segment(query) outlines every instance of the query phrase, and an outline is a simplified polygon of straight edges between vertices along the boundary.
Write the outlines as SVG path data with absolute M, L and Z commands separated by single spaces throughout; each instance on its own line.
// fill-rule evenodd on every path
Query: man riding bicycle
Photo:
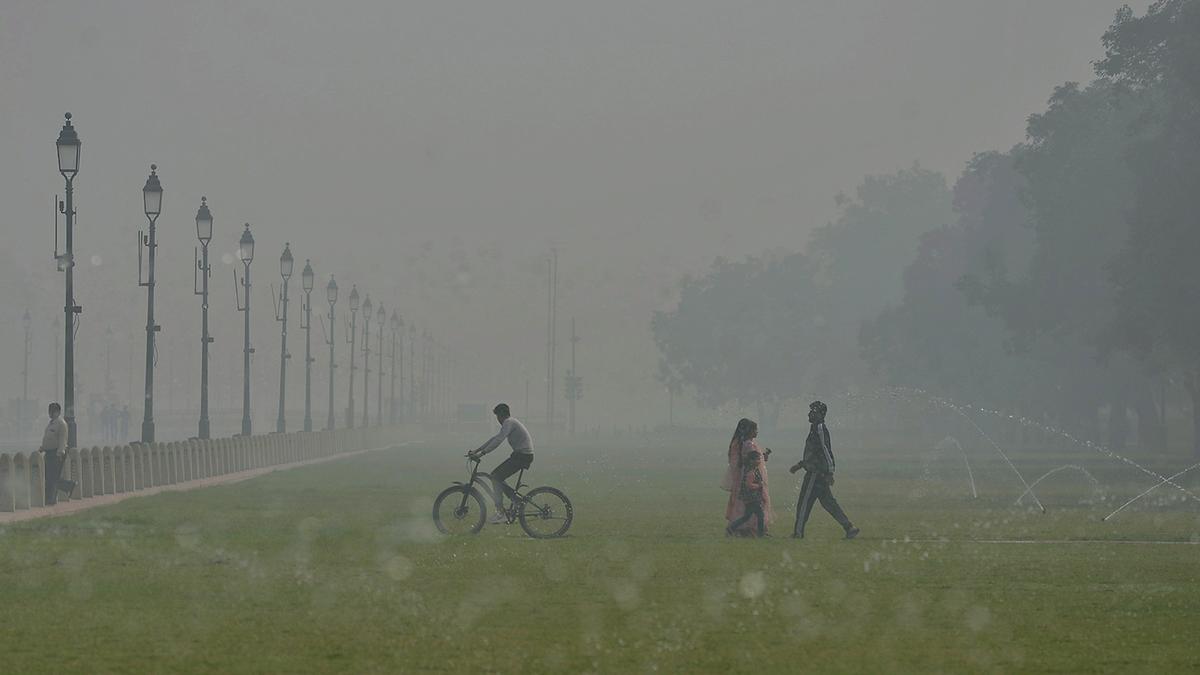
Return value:
M 481 446 L 467 455 L 477 461 L 495 449 L 506 439 L 512 449 L 512 454 L 492 471 L 493 494 L 496 510 L 490 520 L 492 524 L 507 522 L 507 518 L 503 510 L 502 496 L 507 494 L 511 500 L 516 500 L 516 494 L 504 480 L 521 470 L 530 468 L 533 460 L 532 440 L 528 430 L 522 423 L 511 415 L 509 406 L 501 402 L 492 410 L 501 426 L 500 431 Z

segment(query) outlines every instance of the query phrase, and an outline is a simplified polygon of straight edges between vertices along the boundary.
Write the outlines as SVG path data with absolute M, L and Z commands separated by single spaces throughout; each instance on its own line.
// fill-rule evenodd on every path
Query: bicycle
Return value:
M 433 508 L 433 518 L 438 530 L 444 534 L 476 534 L 481 530 L 487 519 L 487 504 L 494 499 L 490 473 L 479 471 L 480 459 L 466 455 L 470 478 L 465 482 L 456 482 L 436 496 Z M 573 521 L 573 506 L 565 494 L 557 488 L 546 486 L 538 487 L 522 494 L 524 469 L 518 473 L 514 490 L 517 498 L 511 507 L 502 509 L 508 525 L 518 521 L 523 529 L 530 537 L 538 539 L 558 538 L 565 534 Z M 487 496 L 480 492 L 480 486 Z

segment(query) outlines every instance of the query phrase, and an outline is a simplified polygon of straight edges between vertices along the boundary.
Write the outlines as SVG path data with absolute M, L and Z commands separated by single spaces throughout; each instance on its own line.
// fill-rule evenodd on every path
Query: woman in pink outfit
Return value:
M 761 504 L 764 517 L 764 525 L 768 527 L 772 519 L 772 514 L 767 479 L 766 462 L 771 450 L 760 451 L 756 442 L 758 427 L 755 422 L 743 417 L 738 423 L 728 448 L 728 465 L 726 474 L 721 486 L 730 492 L 725 514 L 728 525 L 740 521 L 737 528 L 728 527 L 726 533 L 737 536 L 753 536 L 758 533 L 756 525 L 742 519 L 746 512 L 746 501 L 741 493 L 743 488 L 745 471 L 750 453 L 755 453 L 762 459 L 754 458 L 761 474 Z

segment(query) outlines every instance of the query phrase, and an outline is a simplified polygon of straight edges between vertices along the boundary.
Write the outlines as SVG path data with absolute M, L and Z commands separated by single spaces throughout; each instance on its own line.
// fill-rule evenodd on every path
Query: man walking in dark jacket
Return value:
M 814 502 L 819 500 L 822 506 L 844 528 L 846 539 L 854 539 L 859 533 L 859 529 L 854 527 L 832 494 L 831 487 L 834 482 L 835 463 L 832 453 L 830 436 L 825 424 L 827 405 L 817 400 L 809 405 L 810 432 L 807 438 L 802 461 L 791 467 L 789 472 L 794 473 L 803 468 L 805 472 L 796 509 L 796 517 L 793 536 L 801 539 Z

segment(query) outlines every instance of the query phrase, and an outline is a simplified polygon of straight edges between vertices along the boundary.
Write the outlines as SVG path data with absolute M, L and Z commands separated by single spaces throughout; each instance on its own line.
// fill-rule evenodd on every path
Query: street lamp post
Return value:
M 383 409 L 382 387 L 384 374 L 383 361 L 384 355 L 383 340 L 385 324 L 387 318 L 387 314 L 384 306 L 380 303 L 377 314 L 378 334 L 377 345 L 378 357 L 377 380 L 377 417 L 376 426 L 382 426 L 384 418 L 382 413 Z
M 65 113 L 65 122 L 56 143 L 59 172 L 65 178 L 65 203 L 59 205 L 59 210 L 65 217 L 65 253 L 59 257 L 57 249 L 57 225 L 55 229 L 55 255 L 59 270 L 65 271 L 64 331 L 65 329 L 63 412 L 68 431 L 68 447 L 77 447 L 77 428 L 75 418 L 74 355 L 75 315 L 81 313 L 81 307 L 76 305 L 73 293 L 74 279 L 73 231 L 75 212 L 73 205 L 73 180 L 78 171 L 81 143 L 76 131 L 71 122 L 71 113 Z
M 311 293 L 314 287 L 314 272 L 311 266 L 311 261 L 306 258 L 306 264 L 302 272 L 302 285 L 305 295 L 303 314 L 302 328 L 305 332 L 305 406 L 304 431 L 312 432 L 311 367 L 314 360 L 311 355 Z
M 206 198 L 202 196 L 202 202 L 195 218 L 197 236 L 201 246 L 202 252 L 196 263 L 194 274 L 194 293 L 202 296 L 202 331 L 200 413 L 198 428 L 198 438 L 207 439 L 211 438 L 210 429 L 208 385 L 209 367 L 209 345 L 213 340 L 209 333 L 208 312 L 209 280 L 211 276 L 211 267 L 208 261 L 208 248 L 212 238 L 212 215 L 207 205 Z M 197 290 L 197 273 L 201 279 L 200 288 Z
M 23 439 L 32 413 L 29 407 L 28 386 L 30 353 L 32 346 L 31 317 L 27 308 L 22 317 L 24 333 L 24 365 L 22 373 L 23 377 L 23 390 L 20 408 L 19 430 Z
M 250 267 L 254 257 L 254 239 L 250 231 L 250 226 L 246 222 L 244 231 L 239 241 L 239 256 L 244 266 L 244 273 L 241 282 L 243 289 L 244 302 L 239 303 L 238 310 L 244 312 L 243 387 L 243 415 L 241 429 L 242 435 L 249 436 L 252 431 L 252 425 L 250 411 L 250 361 L 253 350 L 250 345 L 250 332 L 251 316 L 250 312 L 251 290 L 251 284 Z
M 154 443 L 155 425 L 153 417 L 153 397 L 155 354 L 155 334 L 162 328 L 155 323 L 154 314 L 155 267 L 157 245 L 156 238 L 156 221 L 161 212 L 162 196 L 163 190 L 156 172 L 156 165 L 152 164 L 150 174 L 143 188 L 144 211 L 149 223 L 149 235 L 139 232 L 139 285 L 147 287 L 147 313 L 146 336 L 144 414 L 141 439 L 143 443 Z M 141 251 L 143 246 L 147 247 L 148 261 L 148 276 L 145 282 L 141 282 Z
M 408 402 L 409 414 L 408 419 L 413 420 L 417 418 L 418 411 L 416 403 L 417 399 L 417 372 L 415 358 L 416 328 L 415 324 L 409 323 L 409 391 Z
M 276 307 L 276 320 L 280 322 L 281 328 L 280 379 L 278 401 L 277 432 L 282 433 L 286 431 L 285 413 L 286 369 L 287 360 L 290 356 L 287 349 L 288 285 L 293 272 L 294 260 L 290 250 L 290 243 L 285 243 L 285 248 L 280 258 L 280 272 L 282 280 L 280 300 L 282 312 Z
M 350 368 L 347 415 L 347 428 L 354 428 L 354 376 L 356 368 L 355 364 L 356 334 L 356 319 L 359 306 L 359 295 L 356 285 L 353 285 L 349 298 L 350 310 L 351 310 L 350 333 L 348 342 L 350 346 Z
M 372 315 L 373 306 L 368 293 L 362 307 L 364 319 L 364 336 L 362 349 L 363 353 L 363 368 L 364 372 L 363 385 L 363 419 L 362 424 L 364 428 L 369 427 L 369 405 L 368 401 L 369 393 L 369 377 L 370 373 L 369 364 L 369 360 L 371 352 L 369 344 L 370 330 L 370 322 Z
M 334 375 L 336 366 L 334 346 L 334 327 L 336 318 L 335 307 L 338 295 L 338 287 L 332 275 L 326 288 L 329 307 L 329 334 L 325 340 L 329 348 L 328 406 L 328 413 L 326 425 L 326 430 L 332 431 L 335 427 L 334 382 Z
M 403 400 L 398 406 L 396 398 L 396 384 L 403 362 L 403 344 L 397 340 L 404 324 L 397 312 L 393 310 L 391 321 L 392 347 L 391 352 L 390 406 L 390 423 L 394 425 L 398 420 L 398 415 L 402 412 Z M 403 399 L 403 384 L 401 380 L 401 395 Z M 398 365 L 397 356 L 401 357 Z

